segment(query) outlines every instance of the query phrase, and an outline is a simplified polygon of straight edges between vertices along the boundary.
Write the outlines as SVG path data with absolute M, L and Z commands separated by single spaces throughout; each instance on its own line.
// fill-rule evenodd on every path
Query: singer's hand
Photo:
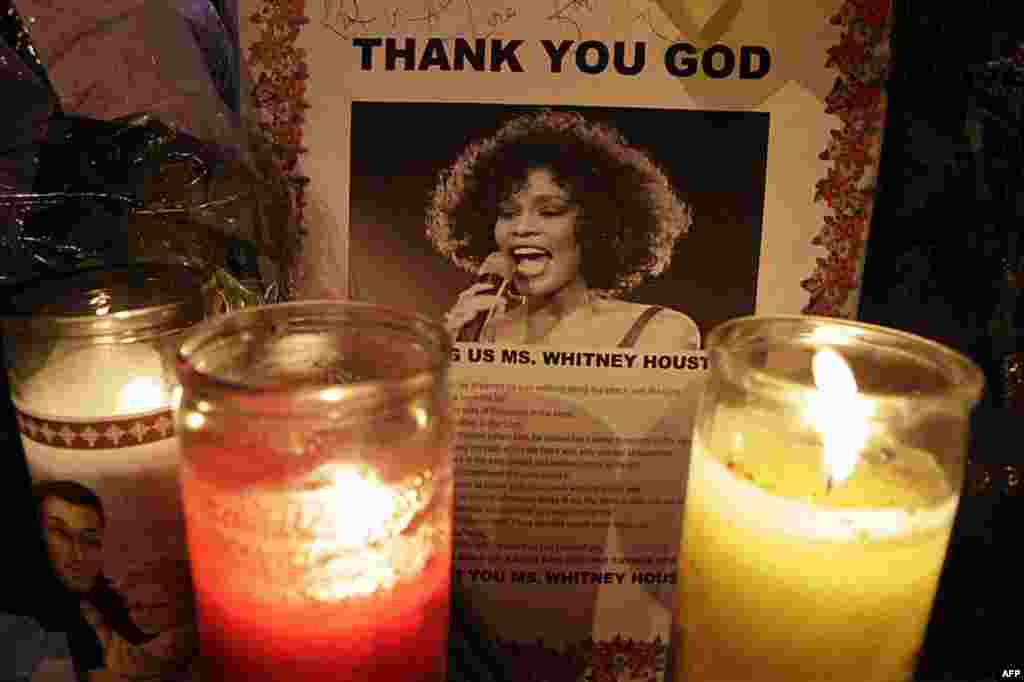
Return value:
M 486 313 L 494 305 L 496 315 L 504 313 L 506 306 L 506 299 L 493 294 L 496 290 L 493 284 L 485 282 L 480 282 L 474 284 L 460 293 L 454 305 L 444 316 L 444 323 L 448 331 L 454 338 L 463 327 L 481 312 Z

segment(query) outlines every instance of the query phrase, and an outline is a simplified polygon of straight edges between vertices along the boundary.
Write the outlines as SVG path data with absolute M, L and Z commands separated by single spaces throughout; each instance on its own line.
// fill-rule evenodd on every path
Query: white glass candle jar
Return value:
M 691 682 L 715 680 L 897 682 L 911 679 L 941 572 L 963 478 L 970 410 L 979 398 L 983 382 L 980 370 L 971 361 L 936 343 L 898 331 L 841 320 L 810 317 L 748 317 L 716 327 L 706 341 L 713 367 L 696 417 L 679 561 L 677 680 Z
M 204 317 L 202 278 L 199 272 L 183 266 L 147 264 L 91 270 L 26 284 L 12 295 L 3 322 L 6 359 L 18 426 L 53 574 L 52 594 L 41 597 L 65 605 L 75 663 L 81 675 L 98 670 L 122 679 L 186 679 L 197 650 L 190 583 L 177 483 L 178 457 L 173 410 L 180 391 L 175 372 L 175 354 L 182 333 Z

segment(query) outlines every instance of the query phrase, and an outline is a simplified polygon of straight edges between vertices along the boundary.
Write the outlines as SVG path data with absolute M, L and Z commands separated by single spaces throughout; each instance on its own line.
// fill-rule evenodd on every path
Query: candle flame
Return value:
M 203 414 L 196 412 L 189 412 L 185 415 L 184 420 L 185 426 L 189 429 L 195 431 L 202 429 L 206 422 L 206 418 Z
M 320 399 L 326 402 L 332 402 L 332 403 L 341 401 L 346 396 L 347 390 L 343 387 L 330 387 L 332 388 L 323 389 L 320 393 Z
M 308 596 L 323 600 L 333 600 L 369 594 L 379 589 L 389 589 L 397 582 L 404 571 L 418 570 L 427 555 L 415 542 L 403 551 L 399 536 L 423 507 L 424 501 L 418 491 L 387 485 L 371 470 L 345 463 L 329 463 L 320 468 L 315 476 L 319 483 L 304 494 L 313 512 L 313 528 L 317 536 L 308 547 L 309 559 L 322 569 L 306 590 Z
M 411 412 L 418 428 L 423 429 L 427 428 L 430 422 L 430 415 L 425 408 L 418 406 L 411 407 Z
M 817 391 L 810 406 L 810 416 L 824 443 L 824 457 L 828 487 L 846 480 L 853 473 L 870 434 L 868 419 L 871 405 L 860 396 L 854 375 L 845 359 L 833 349 L 828 348 L 815 352 L 812 362 L 812 371 Z
M 119 389 L 117 403 L 118 414 L 127 414 L 159 409 L 166 406 L 166 402 L 164 398 L 162 382 L 155 377 L 147 376 L 141 376 L 132 379 Z
M 335 535 L 332 539 L 337 546 L 348 548 L 360 548 L 387 536 L 400 511 L 400 499 L 392 489 L 368 473 L 364 474 L 350 466 L 332 467 L 330 493 L 333 499 L 332 510 L 335 514 L 333 527 Z

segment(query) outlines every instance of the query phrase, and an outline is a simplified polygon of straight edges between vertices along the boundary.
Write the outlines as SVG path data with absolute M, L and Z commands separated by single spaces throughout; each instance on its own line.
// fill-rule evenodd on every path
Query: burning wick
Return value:
M 815 352 L 812 362 L 812 372 L 817 392 L 812 398 L 808 410 L 813 424 L 822 436 L 824 444 L 824 461 L 826 470 L 825 493 L 830 494 L 833 488 L 847 479 L 854 472 L 870 432 L 868 418 L 871 413 L 871 405 L 860 396 L 854 374 L 841 354 L 830 348 Z

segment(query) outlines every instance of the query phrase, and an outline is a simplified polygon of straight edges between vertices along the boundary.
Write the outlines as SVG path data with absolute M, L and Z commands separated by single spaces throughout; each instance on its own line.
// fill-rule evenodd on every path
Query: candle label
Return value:
M 192 679 L 198 650 L 190 572 L 186 552 L 178 486 L 178 449 L 168 409 L 109 419 L 51 419 L 18 409 L 17 416 L 53 578 L 51 593 L 40 597 L 40 603 L 62 609 L 61 622 L 70 623 L 67 632 L 76 668 L 82 673 L 103 672 L 119 680 L 177 682 Z
M 168 409 L 156 410 L 139 415 L 112 417 L 104 419 L 57 419 L 44 417 L 16 408 L 16 417 L 19 430 L 26 438 L 54 447 L 85 450 L 122 448 L 169 439 L 174 436 L 174 423 L 173 412 Z

